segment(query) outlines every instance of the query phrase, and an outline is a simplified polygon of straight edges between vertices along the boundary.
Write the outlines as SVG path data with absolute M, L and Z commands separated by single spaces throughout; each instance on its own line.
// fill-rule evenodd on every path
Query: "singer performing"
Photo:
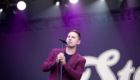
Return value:
M 66 40 L 67 41 L 65 41 L 61 39 L 62 42 L 67 44 L 66 48 L 62 50 L 64 51 L 62 52 L 61 53 L 61 49 L 53 49 L 49 55 L 49 56 L 43 64 L 42 67 L 43 72 L 49 72 L 50 70 L 50 74 L 48 80 L 60 80 L 60 66 L 61 68 L 60 64 L 62 61 L 62 80 L 80 80 L 84 70 L 85 62 L 86 64 L 86 59 L 81 56 L 76 50 L 77 46 L 81 43 L 81 37 L 80 33 L 76 30 L 71 30 L 68 34 Z

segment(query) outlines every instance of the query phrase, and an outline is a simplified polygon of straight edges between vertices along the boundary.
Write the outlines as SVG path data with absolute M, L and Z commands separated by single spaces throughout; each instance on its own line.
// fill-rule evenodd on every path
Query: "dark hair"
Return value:
M 79 40 L 81 39 L 81 34 L 76 30 L 73 30 L 69 31 L 69 33 L 72 32 L 74 32 L 78 34 Z

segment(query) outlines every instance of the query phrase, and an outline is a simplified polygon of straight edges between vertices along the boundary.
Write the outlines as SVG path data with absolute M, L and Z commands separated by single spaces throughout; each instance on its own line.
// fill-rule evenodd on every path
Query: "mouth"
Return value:
M 69 41 L 68 41 L 69 44 L 73 43 Z

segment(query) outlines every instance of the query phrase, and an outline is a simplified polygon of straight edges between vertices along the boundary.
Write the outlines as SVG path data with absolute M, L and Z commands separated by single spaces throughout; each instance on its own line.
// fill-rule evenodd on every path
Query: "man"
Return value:
M 81 41 L 81 39 L 80 41 L 81 37 L 80 33 L 76 30 L 71 30 L 68 34 L 66 41 L 68 42 L 68 44 L 66 48 L 66 49 L 63 50 L 63 54 L 61 51 L 61 49 L 53 49 L 50 54 L 47 60 L 43 63 L 42 68 L 43 72 L 46 72 L 51 71 L 49 77 L 49 79 L 47 80 L 58 80 L 60 79 L 60 62 L 62 62 L 63 68 L 62 76 L 62 80 L 80 80 L 84 70 L 85 62 L 86 64 L 86 59 L 84 59 L 81 55 L 76 52 L 77 45 L 79 45 Z M 58 73 L 58 77 L 59 79 L 57 79 L 57 71 Z M 58 71 L 57 68 L 57 63 L 58 65 Z

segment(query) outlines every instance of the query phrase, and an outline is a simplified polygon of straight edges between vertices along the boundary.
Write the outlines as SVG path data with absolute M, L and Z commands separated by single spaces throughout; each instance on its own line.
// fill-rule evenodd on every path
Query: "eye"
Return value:
M 68 38 L 70 37 L 69 35 Z
M 75 39 L 75 37 L 73 36 L 71 37 Z

